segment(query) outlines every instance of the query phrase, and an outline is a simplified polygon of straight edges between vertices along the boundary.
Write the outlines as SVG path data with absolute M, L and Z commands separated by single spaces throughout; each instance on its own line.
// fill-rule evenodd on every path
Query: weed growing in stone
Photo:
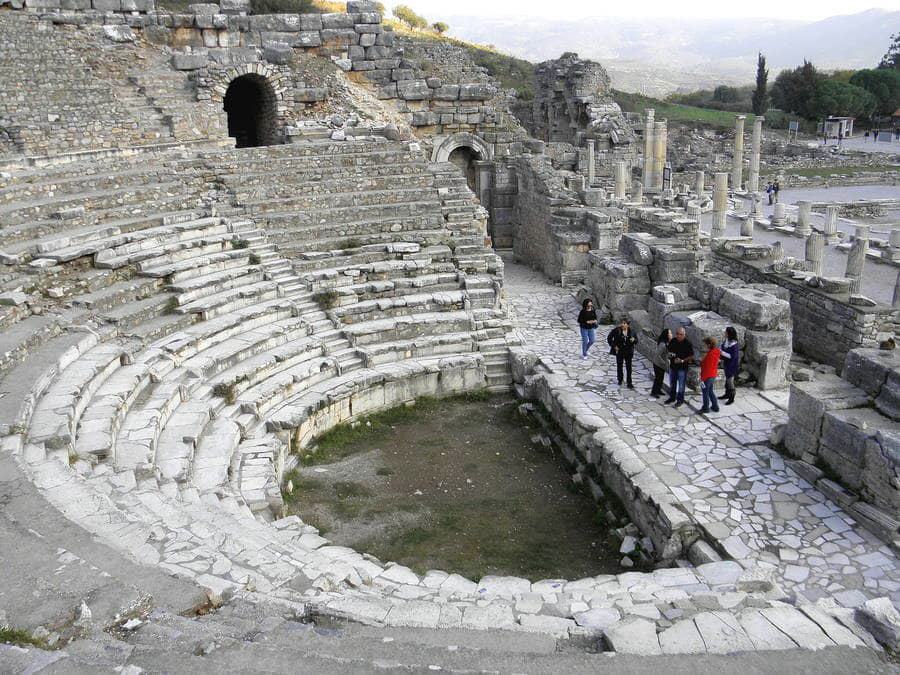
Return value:
M 323 291 L 313 294 L 312 300 L 323 309 L 331 309 L 337 306 L 339 299 L 339 295 L 336 291 L 331 290 L 327 291 Z
M 213 395 L 225 399 L 226 403 L 230 405 L 234 403 L 236 399 L 235 383 L 229 383 L 221 382 L 214 385 L 212 391 Z
M 47 648 L 45 642 L 32 636 L 27 630 L 14 628 L 7 626 L 0 626 L 0 643 L 10 644 L 20 646 L 33 646 L 41 648 Z

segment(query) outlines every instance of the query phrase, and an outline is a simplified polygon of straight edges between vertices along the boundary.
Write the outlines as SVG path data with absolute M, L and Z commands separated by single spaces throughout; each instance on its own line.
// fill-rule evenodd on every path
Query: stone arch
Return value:
M 286 114 L 293 102 L 292 90 L 287 85 L 290 78 L 275 65 L 263 63 L 248 63 L 210 72 L 209 79 L 210 98 L 223 109 L 228 119 L 229 135 L 235 137 L 237 147 L 247 147 L 278 144 L 283 141 Z
M 432 153 L 432 162 L 448 162 L 452 153 L 459 148 L 469 148 L 474 154 L 474 159 L 485 161 L 490 161 L 494 158 L 490 146 L 477 136 L 469 133 L 460 132 L 440 139 L 435 139 L 434 149 Z

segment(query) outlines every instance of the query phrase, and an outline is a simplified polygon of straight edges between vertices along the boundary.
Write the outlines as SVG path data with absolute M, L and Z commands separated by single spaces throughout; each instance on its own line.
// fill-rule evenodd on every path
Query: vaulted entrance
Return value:
M 227 89 L 224 99 L 224 108 L 228 117 L 228 134 L 235 139 L 237 148 L 272 145 L 278 142 L 276 129 L 277 105 L 275 92 L 269 82 L 262 76 L 255 74 L 246 74 L 232 80 Z

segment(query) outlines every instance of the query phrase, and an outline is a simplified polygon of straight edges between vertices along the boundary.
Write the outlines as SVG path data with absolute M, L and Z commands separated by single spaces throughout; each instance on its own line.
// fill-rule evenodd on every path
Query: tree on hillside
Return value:
M 821 119 L 831 115 L 857 117 L 870 117 L 878 107 L 878 101 L 876 97 L 861 87 L 829 79 L 823 79 L 818 83 L 815 95 L 810 106 L 811 118 Z
M 768 79 L 768 70 L 766 67 L 766 57 L 759 52 L 758 57 L 756 80 L 756 87 L 752 96 L 752 110 L 755 115 L 764 115 L 769 108 Z
M 900 70 L 900 33 L 896 33 L 891 36 L 892 41 L 888 49 L 878 66 L 879 69 L 889 69 Z
M 438 21 L 431 25 L 432 29 L 439 34 L 443 35 L 449 29 L 449 25 L 447 23 Z
M 890 115 L 900 107 L 900 69 L 864 69 L 856 72 L 850 79 L 849 83 L 861 87 L 871 93 L 878 100 L 876 112 L 882 115 Z
M 713 100 L 722 103 L 732 103 L 737 101 L 741 97 L 738 88 L 726 85 L 718 85 L 713 92 Z
M 423 17 L 415 12 L 409 7 L 405 5 L 398 5 L 393 7 L 392 12 L 395 17 L 412 28 L 420 29 L 424 29 L 428 27 L 428 21 Z
M 772 102 L 776 107 L 789 113 L 794 113 L 808 119 L 815 119 L 817 115 L 814 109 L 814 100 L 816 95 L 818 84 L 822 78 L 811 62 L 804 60 L 803 65 L 792 70 L 783 70 L 777 77 L 773 85 L 771 94 Z

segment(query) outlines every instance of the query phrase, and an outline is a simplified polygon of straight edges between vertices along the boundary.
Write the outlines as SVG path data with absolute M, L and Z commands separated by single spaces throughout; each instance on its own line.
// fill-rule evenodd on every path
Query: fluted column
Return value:
M 860 293 L 861 280 L 865 264 L 868 247 L 868 226 L 864 225 L 859 225 L 856 229 L 856 235 L 848 254 L 847 264 L 845 276 L 851 281 L 850 288 L 850 292 L 854 294 Z
M 807 238 L 805 247 L 806 269 L 818 277 L 822 277 L 825 243 L 825 238 L 821 233 L 814 232 Z
M 616 163 L 615 174 L 615 198 L 620 200 L 625 199 L 627 190 L 628 172 L 627 163 L 624 161 L 619 161 Z
M 654 156 L 655 162 L 653 170 L 654 189 L 662 191 L 664 182 L 664 171 L 666 162 L 667 148 L 667 121 L 664 120 L 655 122 L 654 139 Z
M 742 186 L 743 157 L 744 137 L 743 139 L 745 116 L 739 114 L 735 120 L 735 133 L 732 172 L 732 188 L 735 190 L 741 190 Z
M 727 216 L 728 192 L 728 174 L 724 172 L 715 173 L 715 185 L 713 195 L 713 220 L 711 228 L 711 237 L 715 238 L 724 236 L 726 228 Z
M 655 114 L 653 109 L 646 109 L 645 114 L 644 147 L 642 175 L 643 186 L 648 189 L 652 188 L 653 182 L 653 171 L 655 164 L 655 144 L 654 140 L 655 124 L 654 116 Z
M 808 201 L 800 201 L 798 204 L 798 218 L 795 233 L 796 236 L 806 237 L 810 235 L 812 231 L 810 221 L 812 202 Z
M 757 192 L 759 189 L 759 173 L 761 154 L 761 147 L 762 129 L 764 121 L 764 117 L 758 115 L 754 120 L 753 131 L 751 141 L 750 168 L 746 188 L 748 192 Z
M 828 243 L 832 243 L 837 240 L 837 229 L 836 222 L 838 210 L 838 206 L 834 205 L 830 205 L 826 207 L 825 220 L 823 228 L 823 232 L 826 238 Z

